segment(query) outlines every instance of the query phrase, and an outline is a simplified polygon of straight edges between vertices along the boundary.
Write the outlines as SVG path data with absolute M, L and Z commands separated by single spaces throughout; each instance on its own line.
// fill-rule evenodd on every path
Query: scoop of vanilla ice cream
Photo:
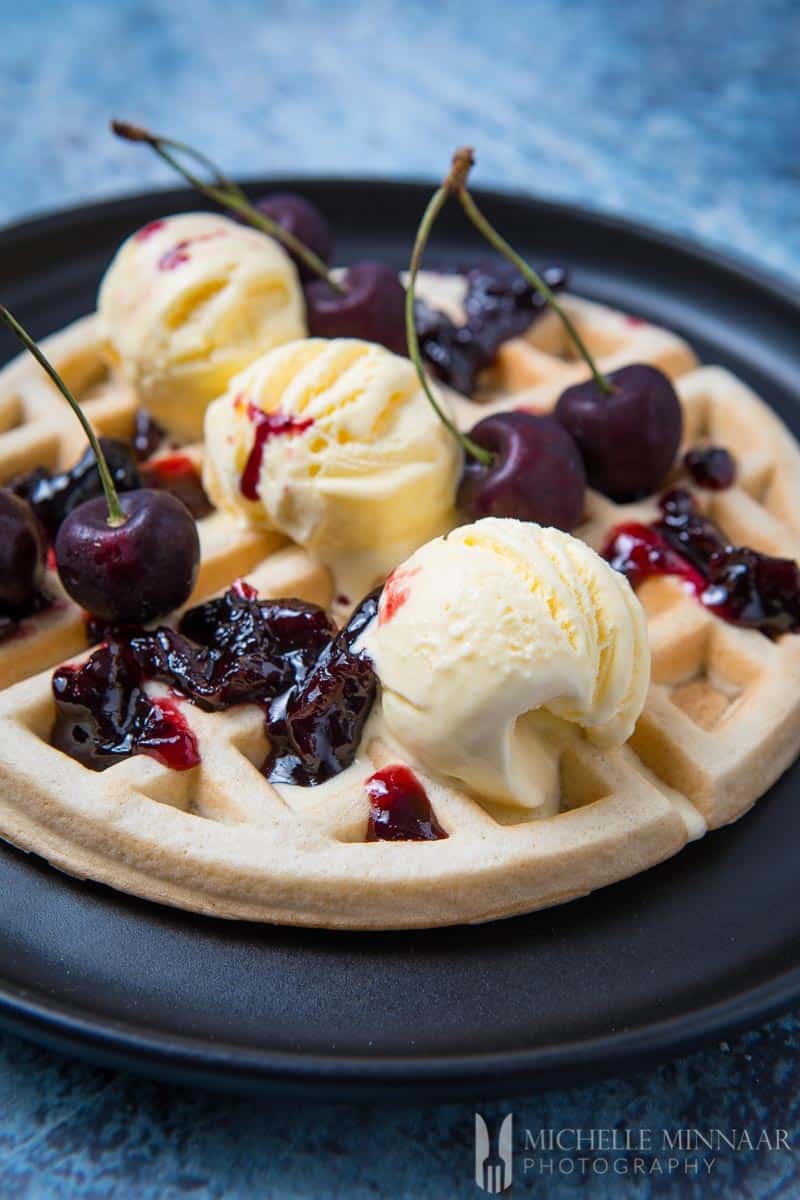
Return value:
M 584 543 L 560 531 L 510 519 L 488 518 L 458 529 L 421 547 L 386 582 L 377 617 L 363 639 L 382 685 L 382 711 L 389 734 L 425 768 L 461 783 L 469 791 L 496 802 L 552 813 L 558 802 L 558 756 L 552 744 L 553 720 L 575 723 L 599 746 L 615 746 L 627 740 L 644 705 L 649 680 L 650 660 L 645 614 L 627 581 Z
M 228 392 L 209 407 L 205 425 L 206 449 L 204 483 L 212 501 L 226 512 L 237 513 L 254 525 L 283 532 L 331 568 L 338 591 L 355 600 L 380 581 L 403 557 L 453 524 L 454 500 L 460 468 L 460 448 L 429 406 L 411 362 L 374 343 L 349 339 L 306 339 L 269 352 L 231 382 Z
M 269 349 L 306 336 L 305 310 L 301 286 L 294 264 L 278 242 L 256 230 L 215 214 L 187 213 L 152 222 L 124 241 L 105 274 L 98 297 L 99 330 L 105 354 L 135 388 L 143 404 L 169 432 L 187 441 L 201 437 L 206 405 L 224 391 L 231 377 Z

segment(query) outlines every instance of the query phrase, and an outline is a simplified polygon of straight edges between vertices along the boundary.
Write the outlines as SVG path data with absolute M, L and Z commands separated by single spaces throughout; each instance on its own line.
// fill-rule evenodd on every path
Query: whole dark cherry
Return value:
M 586 486 L 586 476 L 580 453 L 573 439 L 553 417 L 519 411 L 493 414 L 479 422 L 469 433 L 469 438 L 494 456 L 493 464 L 487 466 L 467 457 L 457 495 L 458 507 L 472 520 L 487 516 L 517 518 L 570 531 L 579 523 L 583 515 Z
M 317 206 L 303 196 L 293 193 L 280 192 L 268 194 L 256 202 L 254 207 L 290 233 L 310 249 L 327 265 L 331 262 L 333 251 L 333 239 L 329 224 Z M 300 278 L 304 283 L 317 278 L 309 267 L 289 251 L 298 270 Z
M 120 494 L 119 503 L 126 519 L 121 526 L 110 525 L 105 498 L 90 500 L 74 510 L 61 525 L 55 543 L 56 564 L 65 589 L 76 602 L 100 620 L 125 624 L 143 624 L 168 613 L 188 600 L 196 578 L 201 553 L 196 525 L 185 505 L 168 493 L 147 489 Z
M 44 557 L 42 540 L 37 521 L 31 508 L 26 502 L 7 489 L 0 489 L 0 613 L 11 615 L 24 612 L 38 592 L 44 574 Z
M 311 336 L 327 338 L 352 337 L 378 343 L 398 354 L 405 354 L 407 350 L 405 323 L 405 289 L 396 272 L 386 265 L 378 262 L 368 261 L 351 265 L 342 279 L 345 295 L 338 294 L 325 280 L 318 279 L 308 284 L 305 290 L 308 326 Z
M 682 414 L 679 401 L 671 382 L 663 372 L 647 364 L 631 364 L 611 373 L 606 377 L 613 388 L 611 395 L 603 393 L 593 379 L 567 388 L 558 400 L 554 415 L 575 440 L 582 454 L 589 484 L 612 499 L 625 501 L 654 492 L 659 488 L 674 462 L 682 434 Z

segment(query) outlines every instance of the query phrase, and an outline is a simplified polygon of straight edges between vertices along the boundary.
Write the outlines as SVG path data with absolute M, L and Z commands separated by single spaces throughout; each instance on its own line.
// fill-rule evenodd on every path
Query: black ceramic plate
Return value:
M 800 836 L 800 771 L 797 765 L 740 823 L 705 838 L 659 868 L 555 910 L 476 928 L 380 935 L 332 934 L 216 922 L 123 897 L 101 886 L 74 882 L 35 858 L 0 847 L 0 1016 L 7 1027 L 92 1058 L 192 1081 L 236 1088 L 287 1089 L 334 1098 L 390 1091 L 419 1097 L 499 1093 L 633 1067 L 683 1050 L 800 1000 L 800 912 L 797 865 Z M 525 198 L 486 194 L 482 199 L 502 230 L 534 262 L 568 265 L 575 290 L 661 322 L 689 338 L 704 360 L 728 365 L 754 387 L 800 432 L 800 296 L 691 245 L 581 211 Z M 197 205 L 191 194 L 172 191 L 61 214 L 0 233 L 0 296 L 37 335 L 45 335 L 91 309 L 101 273 L 121 239 L 148 219 Z M 301 190 L 325 209 L 337 233 L 339 261 L 378 256 L 402 267 L 430 187 L 374 182 L 280 180 L 279 186 Z M 441 224 L 430 252 L 430 263 L 469 264 L 482 250 L 457 213 Z M 3 337 L 0 362 L 16 349 Z

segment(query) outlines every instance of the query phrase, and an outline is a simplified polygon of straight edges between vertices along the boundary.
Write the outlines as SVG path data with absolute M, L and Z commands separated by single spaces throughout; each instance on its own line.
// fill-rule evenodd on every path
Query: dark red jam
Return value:
M 314 787 L 337 775 L 354 761 L 365 725 L 377 694 L 378 682 L 369 656 L 354 649 L 358 638 L 376 615 L 381 589 L 376 589 L 361 602 L 348 622 L 328 644 L 308 674 L 288 691 L 274 700 L 268 709 L 267 726 L 271 747 L 263 771 L 271 782 Z
M 370 802 L 370 810 L 366 841 L 409 841 L 440 840 L 448 836 L 437 820 L 425 790 L 413 772 L 405 765 L 390 765 L 373 774 L 366 782 L 366 789 Z
M 723 490 L 732 486 L 736 475 L 736 464 L 734 458 L 724 447 L 708 446 L 687 451 L 684 457 L 684 467 L 697 485 L 703 488 L 714 490 Z
M 649 577 L 660 575 L 678 575 L 703 605 L 720 617 L 734 624 L 756 629 L 771 637 L 800 630 L 800 571 L 794 562 L 730 544 L 716 524 L 695 509 L 691 495 L 686 490 L 676 489 L 661 497 L 661 518 L 650 525 L 630 523 L 617 526 L 611 533 L 602 551 L 604 557 L 636 586 Z
M 296 435 L 305 431 L 313 424 L 313 418 L 299 419 L 278 411 L 267 413 L 251 402 L 247 402 L 247 415 L 254 428 L 254 441 L 240 479 L 240 489 L 245 498 L 254 501 L 258 500 L 258 488 L 266 443 L 276 436 Z M 240 408 L 243 401 L 238 397 L 235 403 Z
M 547 306 L 546 302 L 509 263 L 500 261 L 486 263 L 466 271 L 465 321 L 458 325 L 446 314 L 418 300 L 415 307 L 415 320 L 422 355 L 439 378 L 463 394 L 473 393 L 479 373 L 492 365 L 503 342 L 524 333 Z M 550 268 L 542 273 L 551 290 L 558 290 L 566 284 L 566 273 L 560 268 Z
M 148 676 L 166 682 L 208 711 L 224 710 L 238 703 L 272 701 L 308 675 L 336 632 L 323 609 L 297 601 L 260 601 L 231 588 L 224 596 L 193 608 L 184 615 L 177 632 L 166 627 L 132 634 L 128 640 L 133 653 Z
M 56 718 L 52 734 L 52 744 L 91 770 L 101 771 L 135 754 L 148 754 L 172 769 L 185 770 L 198 765 L 200 757 L 195 737 L 175 704 L 167 699 L 151 700 L 144 690 L 145 674 L 128 646 L 119 642 L 111 642 L 100 647 L 79 667 L 60 667 L 53 674 L 52 687 L 56 705 Z
M 208 711 L 220 711 L 240 703 L 257 703 L 264 707 L 271 748 L 263 769 L 271 781 L 311 786 L 337 774 L 353 761 L 378 684 L 368 657 L 353 650 L 354 641 L 376 613 L 378 592 L 366 599 L 339 633 L 322 608 L 295 600 L 277 601 L 259 600 L 251 586 L 239 581 L 222 597 L 190 609 L 184 616 L 177 631 L 164 627 L 153 630 L 90 627 L 90 635 L 108 640 L 96 655 L 116 646 L 114 655 L 105 654 L 91 674 L 96 680 L 105 666 L 109 677 L 104 685 L 83 692 L 84 715 L 71 711 L 71 727 L 82 730 L 68 744 L 78 749 L 79 761 L 94 760 L 97 746 L 121 745 L 120 754 L 135 752 L 128 743 L 103 738 L 95 709 L 102 713 L 119 690 L 114 680 L 120 663 L 138 679 L 158 680 Z M 99 750 L 103 762 L 110 751 Z M 62 740 L 58 747 L 72 752 Z
M 200 520 L 214 510 L 203 487 L 200 474 L 192 459 L 184 454 L 176 453 L 156 460 L 139 468 L 143 486 L 153 489 L 166 491 L 182 501 L 195 519 Z

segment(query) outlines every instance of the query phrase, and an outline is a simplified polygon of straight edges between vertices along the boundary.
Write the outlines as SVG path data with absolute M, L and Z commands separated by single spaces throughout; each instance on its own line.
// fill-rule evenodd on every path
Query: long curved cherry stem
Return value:
M 596 385 L 603 394 L 610 395 L 615 391 L 614 386 L 601 372 L 573 321 L 557 299 L 543 278 L 532 268 L 521 257 L 492 225 L 480 210 L 466 187 L 466 176 L 457 190 L 458 198 L 469 220 L 489 243 L 514 265 L 527 281 L 546 301 L 561 320 L 567 332 L 592 373 Z
M 251 225 L 276 239 L 288 250 L 300 258 L 311 271 L 325 281 L 337 294 L 344 295 L 347 291 L 333 276 L 319 256 L 290 232 L 255 207 L 238 184 L 231 180 L 205 155 L 185 143 L 160 135 L 156 135 L 141 126 L 113 119 L 110 126 L 115 134 L 124 140 L 146 144 L 197 190 L 216 203 L 243 216 Z M 213 177 L 214 183 L 207 183 L 180 161 L 176 154 L 183 155 L 200 163 Z
M 95 456 L 98 471 L 108 507 L 108 524 L 113 527 L 118 527 L 124 524 L 127 519 L 122 509 L 114 482 L 98 438 L 79 404 L 63 380 L 32 338 L 6 307 L 0 305 L 0 318 L 38 362 L 67 401 L 80 422 Z
M 429 402 L 440 420 L 461 445 L 466 454 L 488 467 L 493 463 L 493 455 L 460 431 L 439 404 L 429 384 L 421 356 L 415 320 L 415 285 L 423 253 L 433 226 L 439 214 L 455 189 L 455 158 L 454 167 L 446 180 L 430 199 L 419 225 L 414 244 L 408 274 L 405 301 L 405 323 L 409 356 L 415 367 L 422 388 Z M 471 151 L 461 151 L 458 153 L 471 155 Z

